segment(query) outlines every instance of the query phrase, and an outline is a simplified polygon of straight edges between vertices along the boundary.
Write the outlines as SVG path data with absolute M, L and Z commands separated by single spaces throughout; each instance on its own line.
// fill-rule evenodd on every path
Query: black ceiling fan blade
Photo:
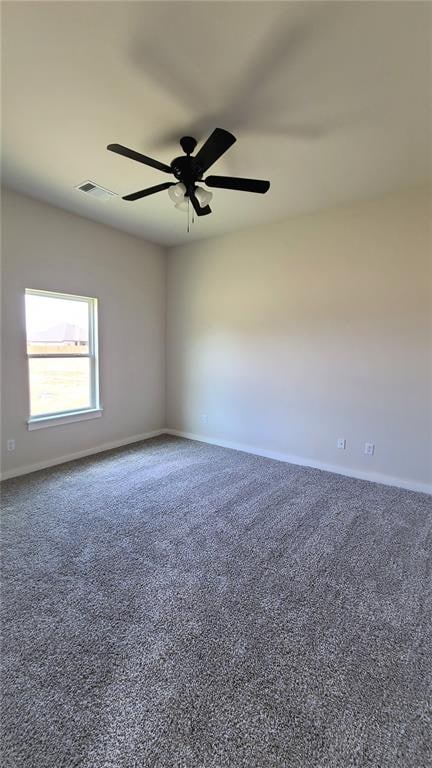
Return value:
M 146 196 L 151 195 L 169 188 L 175 184 L 174 182 L 167 182 L 162 184 L 156 185 L 146 189 L 132 193 L 122 198 L 124 200 L 130 201 L 134 201 L 142 198 Z
M 209 187 L 229 189 L 263 194 L 267 192 L 270 187 L 270 182 L 268 181 L 242 178 L 237 177 L 215 176 L 210 176 L 205 179 L 204 183 Z
M 235 143 L 236 139 L 230 132 L 220 128 L 216 128 L 212 133 L 196 155 L 195 158 L 202 172 L 204 172 L 212 165 Z
M 202 216 L 210 214 L 212 212 L 210 206 L 201 207 L 193 189 L 188 189 L 188 195 L 191 201 L 193 207 L 197 215 L 198 216 Z
M 119 144 L 111 144 L 107 146 L 108 150 L 128 158 L 147 165 L 154 168 L 167 173 L 172 173 L 171 167 L 167 165 L 124 146 Z

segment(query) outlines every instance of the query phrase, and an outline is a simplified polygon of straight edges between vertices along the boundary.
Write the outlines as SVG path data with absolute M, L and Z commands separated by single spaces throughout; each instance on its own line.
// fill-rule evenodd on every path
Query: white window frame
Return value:
M 27 353 L 28 389 L 29 415 L 27 422 L 29 430 L 37 429 L 100 417 L 103 410 L 100 404 L 99 381 L 98 328 L 98 302 L 96 298 L 43 290 L 31 289 L 25 289 L 25 296 L 32 295 L 85 302 L 88 307 L 88 326 L 89 330 L 88 347 L 88 352 L 75 354 L 67 353 Z M 36 358 L 77 358 L 79 357 L 89 358 L 90 364 L 90 407 L 31 416 L 31 392 L 30 369 L 29 360 Z M 27 322 L 26 324 L 26 351 L 27 347 Z

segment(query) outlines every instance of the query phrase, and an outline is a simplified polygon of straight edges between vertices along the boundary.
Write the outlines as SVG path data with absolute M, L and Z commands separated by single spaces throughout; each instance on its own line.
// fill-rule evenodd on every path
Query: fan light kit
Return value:
M 124 196 L 123 200 L 134 201 L 167 189 L 169 196 L 174 203 L 177 210 L 189 212 L 189 202 L 197 216 L 207 215 L 211 213 L 210 203 L 213 197 L 212 193 L 197 183 L 201 182 L 209 187 L 265 194 L 271 185 L 269 181 L 223 176 L 209 176 L 203 180 L 203 174 L 235 143 L 236 139 L 230 132 L 220 128 L 216 128 L 194 157 L 192 154 L 197 144 L 196 138 L 186 136 L 180 139 L 180 144 L 185 154 L 175 158 L 169 166 L 119 144 L 109 144 L 106 149 L 174 176 L 178 182 L 167 182 Z
M 186 187 L 181 181 L 177 184 L 175 184 L 168 189 L 168 195 L 175 204 L 175 208 L 184 212 L 189 212 L 189 198 Z M 195 195 L 201 208 L 203 208 L 209 204 L 213 197 L 212 193 L 199 186 L 195 186 Z

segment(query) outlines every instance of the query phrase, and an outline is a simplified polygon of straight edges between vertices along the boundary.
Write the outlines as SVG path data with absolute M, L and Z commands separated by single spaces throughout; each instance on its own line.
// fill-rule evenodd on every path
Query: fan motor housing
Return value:
M 171 167 L 176 178 L 184 184 L 185 184 L 186 188 L 200 179 L 202 174 L 202 170 L 194 157 L 187 155 L 176 157 L 171 163 Z

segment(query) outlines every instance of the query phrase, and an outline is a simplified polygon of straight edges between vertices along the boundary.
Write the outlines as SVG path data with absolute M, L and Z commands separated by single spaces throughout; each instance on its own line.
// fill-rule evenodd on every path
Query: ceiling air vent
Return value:
M 97 198 L 101 200 L 107 200 L 111 198 L 116 196 L 116 193 L 102 187 L 90 181 L 86 181 L 74 188 L 79 190 L 93 197 Z

